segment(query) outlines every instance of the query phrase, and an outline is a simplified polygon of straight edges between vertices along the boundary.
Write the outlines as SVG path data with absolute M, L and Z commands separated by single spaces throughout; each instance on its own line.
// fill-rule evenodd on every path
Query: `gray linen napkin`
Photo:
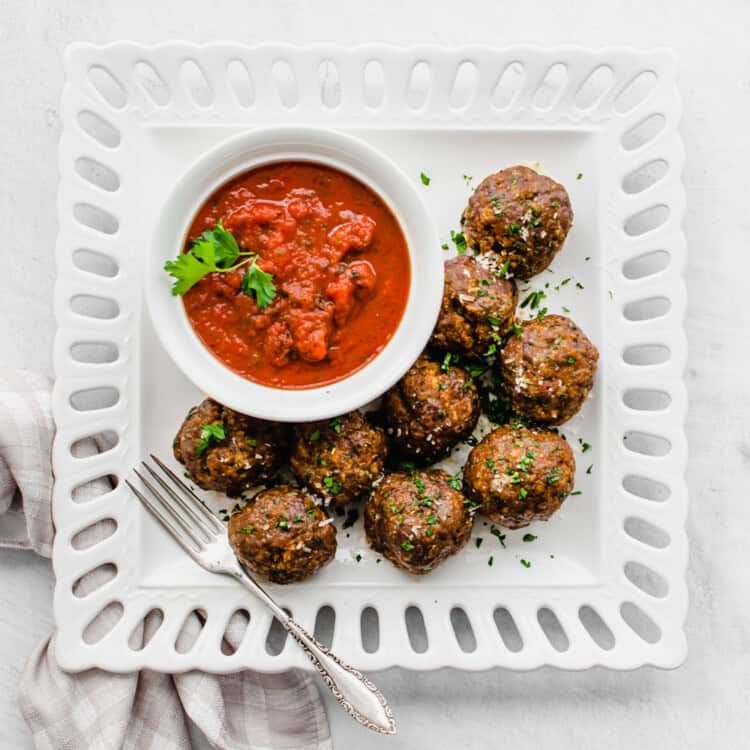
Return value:
M 121 676 L 93 669 L 75 675 L 63 672 L 54 660 L 54 634 L 43 641 L 31 655 L 19 687 L 19 704 L 39 750 L 69 750 L 182 750 L 189 749 L 188 718 L 200 728 L 214 748 L 234 750 L 333 750 L 323 703 L 310 676 L 296 669 L 276 676 L 246 671 L 228 675 L 213 675 L 196 672 L 171 676 L 146 670 Z M 50 457 L 54 426 L 50 411 L 50 380 L 32 372 L 0 370 L 0 546 L 30 549 L 49 558 L 54 534 L 51 512 L 52 471 Z M 92 543 L 112 530 L 94 527 L 87 531 Z M 194 637 L 201 625 L 195 620 L 180 635 L 184 638 Z M 79 584 L 82 594 L 88 587 L 96 588 L 96 579 L 85 577 Z M 98 450 L 92 440 L 80 448 L 84 454 Z M 143 637 L 157 624 L 145 621 Z M 225 637 L 230 644 L 237 638 L 230 628 Z M 102 490 L 93 484 L 87 490 L 96 496 Z

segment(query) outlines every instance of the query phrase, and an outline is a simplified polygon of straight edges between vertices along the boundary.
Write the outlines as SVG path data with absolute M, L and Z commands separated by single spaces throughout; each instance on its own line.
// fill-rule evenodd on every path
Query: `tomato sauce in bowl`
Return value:
M 398 327 L 407 304 L 411 273 L 408 247 L 399 223 L 383 200 L 366 185 L 345 172 L 317 163 L 286 161 L 250 169 L 216 190 L 200 209 L 189 229 L 185 250 L 205 231 L 213 229 L 219 221 L 234 236 L 241 250 L 257 253 L 257 267 L 271 275 L 277 292 L 270 303 L 261 307 L 256 297 L 243 291 L 242 280 L 247 268 L 206 275 L 183 295 L 186 314 L 197 336 L 219 361 L 242 377 L 266 386 L 287 389 L 310 388 L 341 381 L 364 366 L 383 350 Z

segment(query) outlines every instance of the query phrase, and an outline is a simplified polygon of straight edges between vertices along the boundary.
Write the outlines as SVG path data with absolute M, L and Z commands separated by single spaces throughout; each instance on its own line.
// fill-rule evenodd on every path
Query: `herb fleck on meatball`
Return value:
M 201 404 L 191 409 L 173 442 L 173 449 L 176 460 L 185 465 L 189 478 L 203 489 L 221 491 L 230 496 L 237 496 L 247 489 L 269 480 L 279 468 L 285 459 L 288 443 L 287 429 L 284 425 L 265 421 L 241 414 L 220 404 L 212 399 L 205 399 Z
M 382 428 L 371 426 L 358 410 L 331 420 L 298 425 L 295 429 L 290 464 L 297 479 L 308 489 L 336 505 L 342 505 L 352 501 L 370 490 L 374 482 L 382 476 L 387 450 L 385 434 Z
M 524 323 L 519 335 L 511 338 L 502 351 L 498 361 L 500 377 L 515 412 L 526 419 L 543 424 L 560 425 L 578 412 L 592 388 L 597 367 L 599 352 L 572 320 L 561 315 L 548 315 Z
M 337 545 L 334 523 L 305 491 L 286 485 L 280 485 L 259 493 L 239 512 L 231 516 L 228 530 L 230 542 L 240 562 L 251 570 L 281 584 L 300 581 L 314 574 L 334 557 Z
M 389 434 L 401 457 L 422 465 L 431 464 L 445 457 L 458 442 L 469 437 L 476 425 L 480 412 L 480 402 L 476 386 L 466 371 L 452 363 L 452 357 L 448 353 L 442 364 L 422 355 L 399 382 L 385 396 L 385 415 Z
M 431 339 L 431 345 L 437 349 L 459 352 L 468 355 L 478 357 L 492 352 L 492 347 L 509 331 L 513 324 L 518 297 L 517 289 L 513 280 L 505 278 L 501 271 L 491 268 L 483 259 L 465 255 L 460 255 L 445 262 L 445 283 L 440 315 Z
M 480 506 L 480 512 L 491 520 L 507 528 L 521 528 L 536 520 L 546 520 L 556 511 L 573 489 L 575 478 L 575 459 L 569 444 L 556 433 L 546 428 L 515 425 L 504 425 L 485 436 L 469 455 L 464 471 L 464 489 L 466 496 Z
M 426 574 L 447 558 L 456 553 L 467 543 L 472 529 L 473 518 L 464 495 L 452 486 L 450 475 L 440 470 L 400 472 L 387 475 L 379 485 L 365 507 L 365 530 L 371 546 L 398 567 L 412 573 Z
M 518 278 L 527 279 L 547 268 L 561 248 L 572 225 L 573 213 L 567 192 L 563 186 L 527 167 L 515 166 L 490 175 L 479 184 L 470 198 L 461 220 L 463 232 L 469 247 L 480 253 L 496 253 L 500 263 L 507 264 L 508 271 Z

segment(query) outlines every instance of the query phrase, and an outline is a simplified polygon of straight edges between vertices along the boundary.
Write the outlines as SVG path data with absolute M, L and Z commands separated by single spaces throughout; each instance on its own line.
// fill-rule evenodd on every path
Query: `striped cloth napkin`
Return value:
M 19 685 L 19 703 L 37 748 L 47 750 L 179 750 L 191 749 L 188 725 L 190 720 L 204 733 L 212 747 L 229 750 L 333 750 L 324 707 L 311 677 L 298 670 L 272 675 L 245 671 L 224 676 L 193 672 L 174 676 L 150 671 L 121 675 L 92 670 L 76 674 L 64 673 L 54 660 L 54 633 L 33 651 Z M 50 383 L 47 378 L 30 372 L 0 370 L 0 546 L 28 549 L 50 558 L 54 533 L 51 511 L 52 474 L 50 453 L 54 427 L 50 411 Z M 89 529 L 91 543 L 110 529 Z M 87 587 L 96 588 L 96 580 L 85 579 L 80 583 L 82 595 Z M 93 441 L 80 447 L 83 453 L 98 450 Z M 230 630 L 225 637 L 230 643 L 235 639 Z M 93 495 L 101 494 L 95 486 L 88 488 Z M 148 637 L 149 621 L 145 622 L 144 635 Z

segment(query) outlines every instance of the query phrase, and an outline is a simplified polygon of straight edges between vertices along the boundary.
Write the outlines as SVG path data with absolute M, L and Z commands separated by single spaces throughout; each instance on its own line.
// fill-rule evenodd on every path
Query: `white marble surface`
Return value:
M 510 44 L 516 42 L 673 46 L 681 59 L 687 165 L 684 175 L 690 209 L 685 224 L 690 246 L 688 330 L 690 353 L 687 375 L 691 406 L 688 418 L 691 558 L 689 576 L 691 603 L 687 624 L 690 652 L 686 664 L 674 673 L 645 669 L 623 674 L 595 670 L 579 674 L 544 670 L 523 674 L 495 670 L 475 675 L 446 671 L 419 675 L 393 669 L 378 675 L 378 682 L 399 712 L 401 731 L 397 739 L 382 739 L 362 732 L 328 703 L 336 748 L 484 748 L 501 745 L 519 750 L 548 746 L 559 748 L 740 748 L 747 743 L 747 709 L 750 698 L 750 575 L 746 552 L 750 530 L 750 505 L 746 499 L 750 475 L 750 399 L 745 372 L 750 309 L 744 305 L 750 270 L 750 216 L 746 170 L 750 160 L 750 56 L 746 39 L 750 26 L 750 5 L 742 0 L 576 2 L 574 12 L 554 0 L 523 2 L 350 2 L 285 0 L 198 3 L 194 0 L 0 0 L 0 220 L 4 229 L 0 252 L 1 363 L 50 371 L 53 320 L 51 312 L 59 93 L 62 82 L 60 55 L 68 41 L 192 39 L 202 41 L 230 38 L 246 42 L 273 40 L 363 42 L 370 41 Z M 0 748 L 31 748 L 31 740 L 15 703 L 15 687 L 28 652 L 52 626 L 51 605 L 52 578 L 48 563 L 27 553 L 0 551 Z

